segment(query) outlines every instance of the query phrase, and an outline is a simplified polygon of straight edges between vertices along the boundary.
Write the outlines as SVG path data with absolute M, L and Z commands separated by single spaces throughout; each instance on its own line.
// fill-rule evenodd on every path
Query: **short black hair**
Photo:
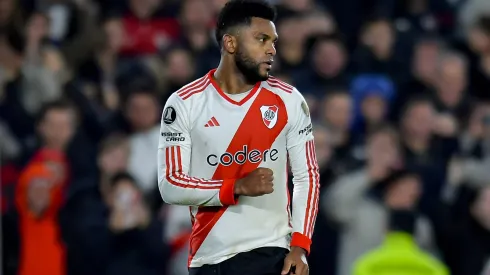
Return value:
M 410 97 L 404 104 L 403 103 L 400 114 L 400 119 L 403 119 L 408 113 L 410 111 L 416 106 L 421 105 L 430 105 L 428 106 L 434 107 L 434 105 L 430 97 L 426 95 L 421 94 Z
M 377 190 L 384 194 L 388 189 L 391 186 L 399 181 L 403 179 L 410 178 L 415 178 L 420 179 L 420 175 L 415 171 L 409 168 L 403 168 L 399 169 L 395 169 L 391 171 L 388 175 L 375 183 L 374 185 Z
M 487 35 L 490 35 L 490 15 L 483 15 L 478 18 L 474 24 L 474 26 L 482 31 Z
M 110 184 L 111 188 L 114 188 L 118 186 L 122 181 L 126 181 L 130 182 L 133 186 L 137 187 L 136 181 L 135 179 L 130 173 L 126 172 L 119 172 L 112 176 L 110 180 Z
M 337 32 L 332 32 L 334 33 L 325 33 L 315 34 L 311 36 L 308 37 L 306 41 L 306 47 L 307 51 L 312 53 L 316 46 L 323 42 L 328 43 L 333 43 L 338 45 L 343 49 L 347 48 L 346 47 L 345 39 L 341 34 Z
M 221 47 L 222 37 L 230 28 L 242 25 L 250 25 L 252 17 L 260 18 L 272 21 L 276 20 L 276 11 L 274 7 L 266 1 L 262 0 L 234 0 L 227 2 L 220 12 L 218 18 L 215 36 L 217 42 Z

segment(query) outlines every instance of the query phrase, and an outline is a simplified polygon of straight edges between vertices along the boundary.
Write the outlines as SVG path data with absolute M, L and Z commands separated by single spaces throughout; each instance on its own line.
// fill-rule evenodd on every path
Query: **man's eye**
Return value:
M 263 43 L 264 41 L 265 43 L 265 39 L 263 38 L 259 38 L 258 40 Z

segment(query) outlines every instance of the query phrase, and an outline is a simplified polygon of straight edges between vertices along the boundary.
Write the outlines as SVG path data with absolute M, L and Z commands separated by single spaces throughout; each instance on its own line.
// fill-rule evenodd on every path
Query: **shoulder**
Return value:
M 202 95 L 207 90 L 211 83 L 209 76 L 207 74 L 185 85 L 176 91 L 170 96 L 169 100 L 184 102 L 189 102 L 193 99 Z
M 309 110 L 305 99 L 298 89 L 292 85 L 289 84 L 272 76 L 268 80 L 263 82 L 263 87 L 269 90 L 277 95 L 284 102 L 289 114 L 289 112 L 296 113 L 301 111 L 306 113 L 304 114 L 309 114 Z
M 292 85 L 285 82 L 273 76 L 270 76 L 269 79 L 263 82 L 263 86 L 279 96 L 287 103 L 294 102 L 300 102 L 304 101 L 304 98 L 297 88 Z

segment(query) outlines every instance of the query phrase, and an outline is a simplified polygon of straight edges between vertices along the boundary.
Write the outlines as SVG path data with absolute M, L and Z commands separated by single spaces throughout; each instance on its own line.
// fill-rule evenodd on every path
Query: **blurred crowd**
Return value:
M 309 262 L 312 275 L 431 274 L 478 275 L 490 273 L 490 0 L 276 0 L 278 15 L 276 26 L 279 37 L 273 75 L 297 87 L 308 101 L 313 118 L 317 158 L 321 169 L 321 199 Z M 187 275 L 187 256 L 191 222 L 188 208 L 163 204 L 158 190 L 156 153 L 162 107 L 171 93 L 217 66 L 220 56 L 213 34 L 215 19 L 225 0 L 0 0 L 0 146 L 1 156 L 2 274 L 39 275 L 154 275 Z

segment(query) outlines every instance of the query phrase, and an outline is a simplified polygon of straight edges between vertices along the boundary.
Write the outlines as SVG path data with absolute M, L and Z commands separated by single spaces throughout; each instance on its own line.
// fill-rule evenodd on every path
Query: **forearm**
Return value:
M 304 146 L 293 148 L 289 151 L 296 157 L 290 159 L 293 170 L 293 181 L 294 185 L 293 196 L 293 233 L 291 246 L 297 246 L 303 248 L 309 253 L 315 223 L 318 210 L 319 196 L 319 171 L 316 159 L 313 140 L 309 140 Z
M 182 164 L 181 148 L 178 145 L 165 148 L 159 149 L 159 190 L 164 201 L 170 204 L 192 206 L 219 206 L 236 204 L 236 200 L 234 191 L 235 179 L 215 180 L 192 177 L 183 171 Z

